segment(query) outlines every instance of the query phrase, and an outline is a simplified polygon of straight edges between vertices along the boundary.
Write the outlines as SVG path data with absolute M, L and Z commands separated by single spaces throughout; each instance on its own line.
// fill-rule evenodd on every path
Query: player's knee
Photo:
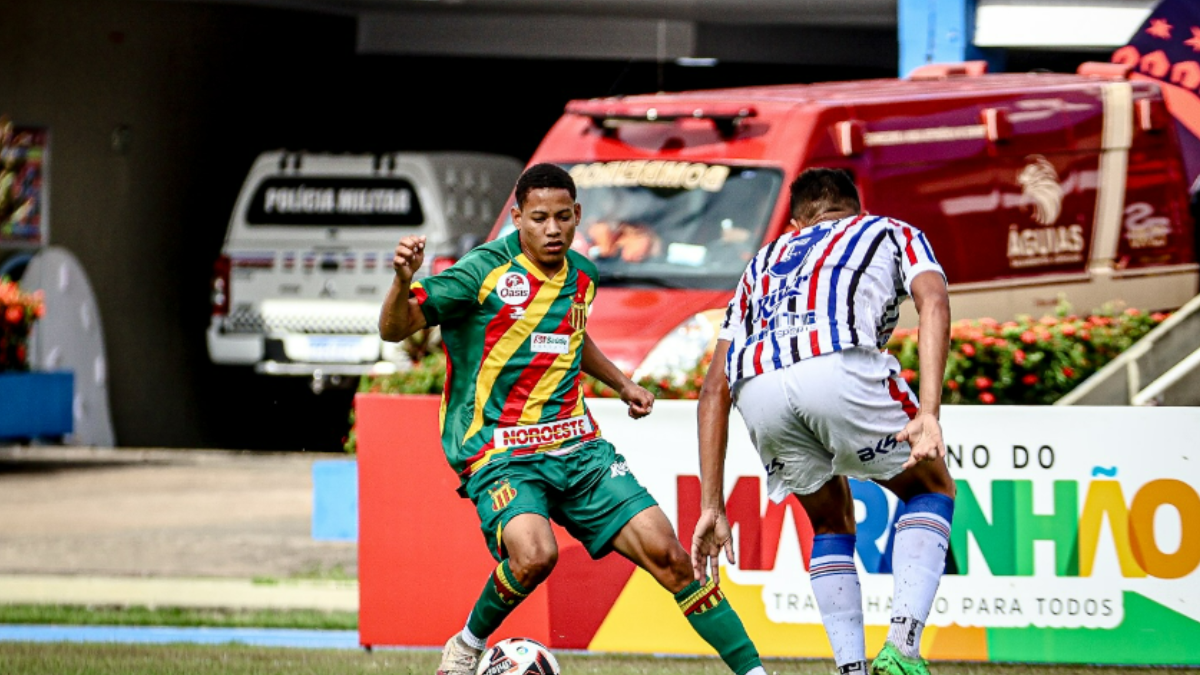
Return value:
M 651 559 L 660 571 L 657 575 L 665 587 L 675 592 L 686 586 L 694 577 L 690 556 L 680 545 L 667 547 L 659 552 Z
M 527 589 L 531 589 L 545 580 L 553 570 L 558 560 L 558 552 L 556 547 L 548 546 L 534 545 L 520 551 L 510 552 L 510 568 L 520 584 Z

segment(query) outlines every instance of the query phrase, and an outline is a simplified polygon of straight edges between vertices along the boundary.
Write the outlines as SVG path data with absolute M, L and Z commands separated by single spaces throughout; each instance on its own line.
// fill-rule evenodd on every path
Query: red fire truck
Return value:
M 983 62 L 926 66 L 904 79 L 725 89 L 572 101 L 535 152 L 530 163 L 554 162 L 568 169 L 577 182 L 583 217 L 573 246 L 597 262 L 601 290 L 588 323 L 589 334 L 627 373 L 652 374 L 694 364 L 713 339 L 719 319 L 746 262 L 762 245 L 788 228 L 788 184 L 802 169 L 814 166 L 841 167 L 853 173 L 867 211 L 905 220 L 925 231 L 948 275 L 955 319 L 1050 313 L 1062 299 L 1084 312 L 1114 300 L 1145 310 L 1176 308 L 1197 293 L 1197 261 L 1186 181 L 1173 121 L 1156 83 L 1129 80 L 1129 67 L 1089 62 L 1075 74 L 987 74 Z M 492 232 L 497 237 L 513 227 L 504 215 Z

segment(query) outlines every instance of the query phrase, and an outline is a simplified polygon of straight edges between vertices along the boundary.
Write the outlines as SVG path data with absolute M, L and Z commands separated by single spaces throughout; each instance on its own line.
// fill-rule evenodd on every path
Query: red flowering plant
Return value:
M 27 345 L 29 336 L 36 321 L 44 315 L 45 309 L 42 292 L 25 293 L 20 290 L 18 284 L 6 277 L 0 277 L 0 371 L 24 371 L 29 370 Z
M 1168 315 L 1161 313 L 1145 313 L 1133 308 L 1121 310 L 1110 306 L 1086 316 L 1072 314 L 1068 305 L 1062 304 L 1054 315 L 1035 319 L 1027 315 L 1007 322 L 985 319 L 955 322 L 952 327 L 942 401 L 947 404 L 1050 404 L 1067 393 L 1163 321 Z M 900 362 L 903 376 L 916 392 L 918 385 L 919 360 L 917 349 L 918 330 L 896 330 L 886 347 Z

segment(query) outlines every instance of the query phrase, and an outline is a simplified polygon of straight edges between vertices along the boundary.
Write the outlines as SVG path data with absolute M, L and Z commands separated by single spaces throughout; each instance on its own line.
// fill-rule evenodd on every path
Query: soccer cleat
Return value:
M 478 660 L 481 650 L 476 650 L 465 643 L 458 633 L 448 640 L 443 649 L 441 663 L 435 675 L 475 675 Z
M 880 653 L 872 663 L 870 669 L 870 675 L 930 675 L 926 661 L 920 657 L 914 658 L 907 657 L 900 653 L 890 642 L 885 644 Z

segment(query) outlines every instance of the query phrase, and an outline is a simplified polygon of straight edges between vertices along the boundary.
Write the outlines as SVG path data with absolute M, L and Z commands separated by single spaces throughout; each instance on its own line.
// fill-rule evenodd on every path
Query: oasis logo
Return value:
M 506 305 L 517 305 L 524 304 L 530 296 L 530 285 L 528 279 L 522 274 L 515 272 L 508 272 L 501 277 L 497 286 L 497 294 Z
M 874 460 L 877 456 L 888 454 L 896 448 L 897 442 L 894 436 L 888 436 L 878 441 L 873 448 L 869 446 L 859 449 L 856 453 L 860 462 L 866 463 Z

